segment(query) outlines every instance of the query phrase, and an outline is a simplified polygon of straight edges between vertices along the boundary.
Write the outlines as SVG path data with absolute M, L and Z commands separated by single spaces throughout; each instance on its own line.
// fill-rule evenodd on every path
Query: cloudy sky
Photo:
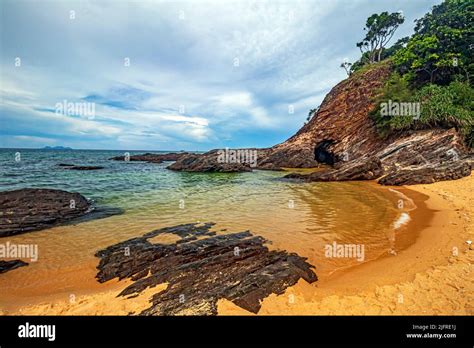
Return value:
M 330 88 L 346 77 L 339 65 L 346 57 L 350 62 L 359 58 L 359 51 L 354 44 L 364 37 L 363 29 L 366 18 L 373 13 L 403 11 L 406 18 L 393 40 L 411 34 L 414 19 L 420 17 L 441 0 L 378 0 L 190 1 L 47 1 L 1 0 L 0 94 L 0 147 L 38 147 L 59 145 L 85 149 L 158 150 L 207 150 L 213 148 L 233 147 L 270 146 L 285 140 L 301 127 L 310 109 L 318 106 Z M 60 110 L 59 104 L 94 106 L 94 115 L 75 110 Z

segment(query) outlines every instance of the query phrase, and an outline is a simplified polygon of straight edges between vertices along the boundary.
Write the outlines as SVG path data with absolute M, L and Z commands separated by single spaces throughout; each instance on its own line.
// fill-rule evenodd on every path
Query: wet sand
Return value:
M 259 315 L 308 315 L 405 314 L 409 315 L 426 314 L 450 314 L 454 315 L 473 314 L 474 285 L 472 280 L 471 267 L 473 251 L 469 251 L 465 240 L 472 240 L 474 232 L 473 219 L 474 176 L 463 179 L 426 185 L 417 185 L 406 188 L 393 188 L 414 200 L 418 208 L 412 212 L 411 221 L 397 231 L 397 241 L 403 244 L 403 239 L 416 239 L 414 243 L 397 254 L 381 256 L 376 260 L 335 272 L 311 285 L 302 280 L 296 285 L 287 289 L 283 295 L 272 295 L 263 300 Z M 61 315 L 125 315 L 138 312 L 149 307 L 148 298 L 160 289 L 149 289 L 134 299 L 116 298 L 121 289 L 126 288 L 126 283 L 113 281 L 90 288 L 82 293 L 77 291 L 72 299 L 70 292 L 66 291 L 61 295 L 55 294 L 39 303 L 16 308 L 3 309 L 3 314 Z M 225 300 L 219 300 L 219 315 L 247 315 L 252 314 Z M 92 278 L 96 275 L 91 274 L 86 276 Z M 0 304 L 0 308 L 5 308 L 4 303 Z

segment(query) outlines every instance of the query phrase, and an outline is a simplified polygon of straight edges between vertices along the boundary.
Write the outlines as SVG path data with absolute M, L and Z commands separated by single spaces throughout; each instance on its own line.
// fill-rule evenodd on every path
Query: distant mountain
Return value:
M 69 147 L 59 146 L 47 146 L 43 147 L 43 149 L 54 150 L 71 150 L 73 149 Z

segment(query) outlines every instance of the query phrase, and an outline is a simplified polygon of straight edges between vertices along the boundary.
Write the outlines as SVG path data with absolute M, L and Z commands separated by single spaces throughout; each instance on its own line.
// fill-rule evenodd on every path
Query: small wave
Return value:
M 405 212 L 403 212 L 393 224 L 394 229 L 398 229 L 402 226 L 407 224 L 411 219 L 409 214 Z

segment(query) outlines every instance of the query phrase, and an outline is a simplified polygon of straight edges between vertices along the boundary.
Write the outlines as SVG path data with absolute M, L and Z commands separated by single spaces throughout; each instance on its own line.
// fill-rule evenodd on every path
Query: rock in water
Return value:
M 25 262 L 20 260 L 16 260 L 6 261 L 0 260 L 0 274 L 3 273 L 13 270 L 20 267 L 26 266 L 29 264 Z
M 187 152 L 180 152 L 176 153 L 158 154 L 148 153 L 137 155 L 133 155 L 129 157 L 129 161 L 140 161 L 152 163 L 161 163 L 164 161 L 175 161 L 184 156 L 189 155 Z M 109 159 L 112 160 L 121 161 L 125 161 L 125 156 L 116 156 Z
M 134 297 L 147 288 L 164 283 L 168 284 L 166 289 L 155 294 L 151 299 L 151 307 L 140 313 L 142 315 L 217 315 L 217 300 L 226 299 L 251 312 L 258 313 L 261 306 L 261 300 L 273 293 L 282 294 L 286 288 L 293 285 L 301 278 L 312 284 L 318 278 L 304 257 L 282 251 L 269 250 L 264 244 L 266 240 L 259 236 L 252 235 L 249 231 L 220 235 L 210 230 L 214 223 L 200 224 L 187 224 L 159 229 L 138 237 L 116 244 L 98 252 L 95 256 L 100 257 L 97 278 L 100 283 L 114 278 L 123 279 L 127 278 L 135 281 L 118 295 Z M 149 239 L 171 233 L 181 238 L 174 244 L 152 243 Z
M 95 170 L 104 169 L 104 167 L 102 166 L 87 166 L 68 164 L 61 163 L 57 165 L 66 169 L 71 170 L 80 170 L 84 171 L 91 170 Z
M 248 172 L 252 171 L 253 165 L 248 160 L 248 158 L 244 158 L 240 160 L 235 159 L 230 161 L 219 161 L 219 150 L 215 149 L 203 154 L 188 154 L 180 158 L 174 163 L 167 167 L 169 169 L 178 171 L 199 172 L 220 172 L 224 173 L 241 172 Z M 244 149 L 244 151 L 255 151 L 256 155 L 254 159 L 258 160 L 258 156 L 263 154 L 266 150 L 264 149 Z M 238 152 L 238 149 L 233 150 Z
M 0 192 L 0 237 L 4 237 L 46 228 L 63 223 L 85 214 L 89 211 L 90 205 L 86 198 L 78 193 L 72 193 L 60 190 L 50 189 L 36 189 L 28 188 L 19 190 Z

